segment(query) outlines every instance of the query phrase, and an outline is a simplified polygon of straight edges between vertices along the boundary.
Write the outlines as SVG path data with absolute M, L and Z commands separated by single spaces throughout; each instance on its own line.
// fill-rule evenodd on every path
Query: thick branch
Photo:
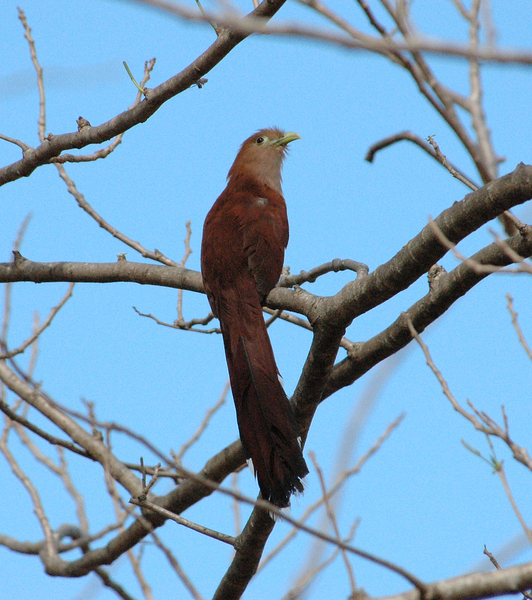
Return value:
M 239 544 L 231 564 L 219 585 L 212 600 L 239 600 L 256 571 L 266 542 L 274 526 L 275 522 L 264 509 L 255 507 L 247 524 L 239 538 Z
M 16 251 L 14 263 L 0 263 L 0 282 L 28 281 L 37 283 L 52 282 L 74 282 L 97 283 L 126 282 L 177 288 L 198 292 L 203 292 L 203 286 L 200 273 L 181 267 L 172 267 L 125 261 L 119 261 L 112 263 L 77 263 L 71 262 L 41 263 L 33 262 L 23 257 Z
M 526 564 L 507 568 L 485 573 L 474 573 L 434 583 L 427 586 L 423 598 L 427 600 L 470 600 L 513 594 L 532 588 L 532 562 Z M 380 600 L 420 600 L 418 590 L 379 599 Z
M 463 296 L 492 272 L 488 270 L 475 269 L 472 263 L 502 267 L 512 264 L 514 260 L 498 242 L 494 242 L 471 257 L 470 261 L 462 263 L 450 272 L 440 274 L 430 292 L 406 311 L 416 330 L 420 333 L 447 311 L 454 302 Z M 364 343 L 357 344 L 347 357 L 336 365 L 332 371 L 323 395 L 323 400 L 345 386 L 350 385 L 377 364 L 406 346 L 412 339 L 405 317 L 400 316 L 396 321 L 376 336 Z M 532 228 L 527 226 L 526 231 L 505 241 L 508 248 L 523 257 L 532 257 Z

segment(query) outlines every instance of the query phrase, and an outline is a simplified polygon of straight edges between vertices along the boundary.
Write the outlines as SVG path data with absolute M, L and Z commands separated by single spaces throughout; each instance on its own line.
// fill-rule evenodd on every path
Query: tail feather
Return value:
M 261 314 L 259 319 L 250 327 L 222 328 L 240 435 L 247 458 L 251 458 L 263 498 L 282 508 L 289 506 L 291 493 L 304 491 L 301 479 L 309 472 L 301 450 L 301 437 L 289 401 L 280 382 L 273 352 L 264 321 Z

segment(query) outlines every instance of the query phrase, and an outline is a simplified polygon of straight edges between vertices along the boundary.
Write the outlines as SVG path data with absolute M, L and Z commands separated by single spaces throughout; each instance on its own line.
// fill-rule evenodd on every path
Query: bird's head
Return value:
M 291 132 L 286 133 L 276 128 L 260 130 L 244 141 L 228 175 L 228 180 L 245 179 L 253 179 L 272 188 L 281 194 L 281 173 L 282 163 L 287 151 L 287 144 L 301 138 L 297 133 Z

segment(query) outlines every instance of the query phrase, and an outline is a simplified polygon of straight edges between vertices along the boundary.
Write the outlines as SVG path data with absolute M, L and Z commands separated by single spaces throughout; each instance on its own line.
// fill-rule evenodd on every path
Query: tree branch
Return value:
M 31 281 L 36 283 L 51 282 L 74 282 L 97 283 L 127 282 L 176 288 L 203 293 L 203 286 L 200 273 L 179 266 L 173 267 L 132 262 L 121 260 L 114 263 L 72 263 L 68 262 L 42 263 L 33 262 L 25 258 L 19 252 L 14 252 L 14 263 L 0 263 L 0 282 Z
M 128 490 L 131 495 L 138 495 L 142 489 L 141 481 L 115 457 L 101 441 L 86 431 L 77 423 L 61 411 L 50 404 L 40 392 L 19 378 L 7 365 L 5 361 L 0 361 L 0 378 L 6 386 L 32 406 L 71 437 L 74 442 L 86 450 L 93 458 L 109 469 L 115 479 Z
M 83 127 L 80 131 L 57 135 L 50 135 L 36 148 L 26 150 L 22 159 L 12 164 L 0 169 L 0 186 L 11 181 L 28 176 L 38 167 L 46 164 L 66 150 L 75 148 L 79 149 L 89 145 L 103 143 L 145 121 L 150 117 L 168 100 L 189 88 L 221 61 L 229 52 L 253 32 L 245 30 L 247 21 L 258 19 L 266 22 L 282 7 L 286 0 L 265 0 L 243 20 L 242 27 L 238 30 L 228 27 L 221 30 L 215 42 L 200 56 L 181 72 L 148 92 L 146 98 L 138 105 L 117 115 L 107 122 L 95 127 Z
M 423 598 L 427 600 L 474 600 L 480 598 L 486 598 L 521 592 L 532 587 L 532 561 L 523 565 L 516 566 L 485 573 L 474 573 L 441 581 L 427 585 Z M 419 591 L 412 591 L 402 594 L 380 598 L 377 600 L 419 600 Z
M 383 331 L 364 343 L 357 344 L 349 355 L 334 366 L 323 395 L 323 400 L 341 388 L 350 385 L 377 364 L 407 345 L 412 340 L 405 318 L 400 315 L 397 320 Z M 441 273 L 429 293 L 409 308 L 406 312 L 419 333 L 448 310 L 451 305 L 486 277 L 493 274 L 494 270 L 477 270 L 468 262 L 463 262 L 449 273 Z M 483 265 L 491 265 L 495 267 L 502 267 L 513 263 L 513 259 L 501 247 L 498 243 L 494 242 L 471 257 L 470 261 Z M 509 247 L 521 256 L 532 256 L 532 228 L 528 227 L 527 235 L 518 234 L 506 241 Z

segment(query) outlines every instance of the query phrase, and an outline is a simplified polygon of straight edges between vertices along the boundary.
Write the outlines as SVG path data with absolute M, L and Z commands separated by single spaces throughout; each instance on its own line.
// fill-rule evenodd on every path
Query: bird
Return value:
M 286 204 L 283 196 L 281 170 L 289 142 L 302 138 L 296 133 L 269 128 L 260 130 L 244 141 L 227 176 L 227 185 L 208 213 L 203 228 L 201 263 L 203 285 L 213 313 L 220 323 L 240 437 L 246 458 L 257 478 L 262 498 L 281 508 L 289 507 L 291 494 L 304 492 L 302 479 L 309 473 L 302 451 L 301 438 L 297 423 L 281 381 L 262 311 L 263 302 L 280 279 L 289 233 Z

